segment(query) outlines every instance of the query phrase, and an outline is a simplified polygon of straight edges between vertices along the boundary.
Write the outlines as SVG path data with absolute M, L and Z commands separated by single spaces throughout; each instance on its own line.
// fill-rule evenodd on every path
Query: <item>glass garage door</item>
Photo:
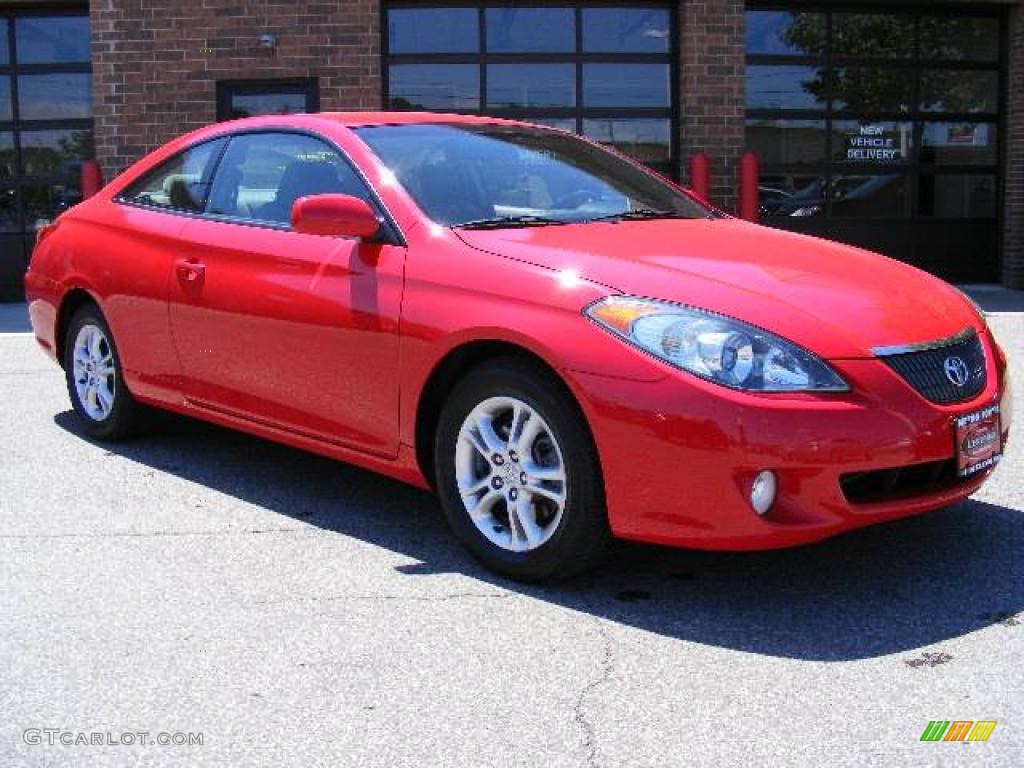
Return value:
M 900 8 L 894 4 L 857 10 L 778 3 L 750 4 L 746 13 L 747 146 L 762 156 L 761 211 L 765 223 L 854 243 L 906 260 L 953 281 L 997 280 L 1000 221 L 1000 137 L 1004 66 L 1002 15 L 999 10 L 944 10 L 936 3 Z
M 86 10 L 75 12 L 45 11 L 31 12 L 0 11 L 0 299 L 19 299 L 22 295 L 22 277 L 33 242 L 36 228 L 81 199 L 79 184 L 81 160 L 93 157 L 89 22 Z
M 615 6 L 579 4 L 510 7 L 507 3 L 440 6 L 394 2 L 387 5 L 384 41 L 386 58 L 385 101 L 393 109 L 478 113 L 526 120 L 577 132 L 614 146 L 667 175 L 677 176 L 676 109 L 676 25 L 672 5 L 655 3 L 623 4 Z

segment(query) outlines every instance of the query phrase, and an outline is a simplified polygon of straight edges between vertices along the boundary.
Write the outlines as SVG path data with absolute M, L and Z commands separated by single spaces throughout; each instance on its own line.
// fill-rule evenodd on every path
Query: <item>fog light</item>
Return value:
M 751 487 L 750 498 L 751 504 L 755 512 L 760 516 L 766 515 L 775 500 L 777 485 L 775 474 L 769 470 L 764 470 L 757 475 Z

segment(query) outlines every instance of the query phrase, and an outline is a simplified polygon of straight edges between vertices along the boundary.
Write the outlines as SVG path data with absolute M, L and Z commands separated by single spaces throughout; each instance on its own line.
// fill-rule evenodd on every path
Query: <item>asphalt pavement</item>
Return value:
M 493 577 L 476 565 L 448 534 L 432 496 L 355 468 L 186 419 L 168 418 L 151 436 L 118 445 L 94 444 L 74 424 L 61 373 L 24 333 L 23 305 L 0 310 L 0 766 L 483 766 L 646 768 L 708 766 L 1023 765 L 1024 754 L 1024 418 L 992 480 L 975 498 L 956 507 L 794 550 L 748 554 L 699 553 L 622 544 L 607 567 L 590 576 L 554 587 L 526 587 Z M 1024 411 L 1024 311 L 994 314 L 990 322 L 1012 358 L 1018 412 Z M 985 743 L 920 742 L 930 720 L 997 720 Z M 203 743 L 152 744 L 160 737 Z

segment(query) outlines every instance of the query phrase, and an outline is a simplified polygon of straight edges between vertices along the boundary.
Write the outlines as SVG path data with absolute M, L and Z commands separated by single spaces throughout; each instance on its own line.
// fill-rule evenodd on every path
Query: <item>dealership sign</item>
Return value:
M 904 152 L 900 136 L 896 130 L 886 130 L 886 126 L 878 124 L 859 125 L 859 132 L 847 135 L 846 160 L 851 161 L 862 162 L 866 161 L 889 162 L 903 160 Z

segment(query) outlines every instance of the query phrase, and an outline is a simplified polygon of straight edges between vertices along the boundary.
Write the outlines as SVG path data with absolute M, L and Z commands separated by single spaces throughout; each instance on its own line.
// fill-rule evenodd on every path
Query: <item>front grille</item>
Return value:
M 876 351 L 884 362 L 894 370 L 918 392 L 933 403 L 948 404 L 965 401 L 978 395 L 986 386 L 986 371 L 984 354 L 981 341 L 973 330 L 967 334 L 924 348 L 904 352 Z M 957 358 L 966 365 L 966 380 L 959 386 L 947 373 L 947 361 L 955 361 L 949 367 L 958 366 Z
M 963 481 L 957 471 L 957 463 L 955 459 L 865 472 L 843 474 L 840 479 L 840 486 L 847 500 L 855 504 L 874 503 L 904 499 L 925 495 L 954 487 Z

